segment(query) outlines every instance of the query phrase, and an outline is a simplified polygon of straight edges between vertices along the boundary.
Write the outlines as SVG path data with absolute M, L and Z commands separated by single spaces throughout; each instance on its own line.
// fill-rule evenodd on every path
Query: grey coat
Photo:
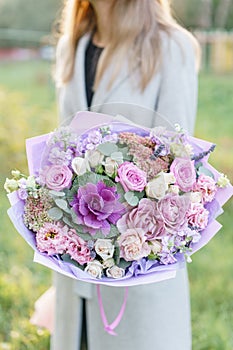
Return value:
M 82 325 L 82 298 L 86 298 L 87 314 L 88 350 L 118 349 L 133 350 L 155 349 L 160 350 L 191 350 L 191 334 L 189 292 L 187 273 L 186 268 L 177 273 L 176 278 L 154 284 L 134 287 L 130 287 L 127 305 L 123 319 L 116 330 L 118 334 L 116 337 L 109 335 L 104 331 L 100 316 L 95 287 L 86 283 L 76 281 L 58 274 L 54 277 L 57 290 L 55 328 L 51 346 L 52 350 L 78 350 L 80 345 L 80 337 Z M 97 90 L 94 95 L 91 109 L 101 113 L 114 114 L 122 114 L 139 124 L 149 127 L 157 125 L 178 123 L 192 133 L 194 129 L 197 99 L 197 75 L 195 67 L 195 57 L 193 48 L 189 40 L 183 33 L 176 32 L 171 39 L 163 35 L 163 60 L 160 69 L 153 77 L 143 93 L 134 88 L 137 75 L 137 69 L 130 75 L 125 64 L 110 90 L 107 89 L 109 75 L 114 66 L 109 67 L 106 71 Z M 85 48 L 89 39 L 89 35 L 85 35 L 80 41 L 76 53 L 74 74 L 72 80 L 64 87 L 59 90 L 58 100 L 61 120 L 67 122 L 78 110 L 87 110 L 87 104 L 85 90 L 84 63 Z M 113 321 L 120 309 L 124 293 L 123 288 L 101 287 L 102 295 L 106 314 L 109 322 Z M 65 37 L 58 44 L 57 57 L 58 66 L 63 54 L 65 46 Z M 144 108 L 157 111 L 159 113 L 145 112 Z

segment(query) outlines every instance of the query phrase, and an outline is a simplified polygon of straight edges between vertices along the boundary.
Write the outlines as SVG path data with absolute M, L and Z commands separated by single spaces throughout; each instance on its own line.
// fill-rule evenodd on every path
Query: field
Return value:
M 29 137 L 45 133 L 54 128 L 57 122 L 57 113 L 54 88 L 50 74 L 50 63 L 34 61 L 29 63 L 1 63 L 0 70 L 0 161 L 1 167 L 0 184 L 0 210 L 1 216 L 0 239 L 0 350 L 49 350 L 49 334 L 46 330 L 38 329 L 30 324 L 29 320 L 32 313 L 35 301 L 51 284 L 52 274 L 49 270 L 32 262 L 33 252 L 14 229 L 7 216 L 6 211 L 9 206 L 3 187 L 4 181 L 6 176 L 10 177 L 10 170 L 17 167 L 26 173 L 25 151 L 24 140 Z M 218 220 L 225 226 L 208 245 L 193 256 L 193 263 L 188 266 L 189 270 L 192 310 L 193 344 L 193 350 L 233 350 L 233 300 L 232 296 L 233 284 L 232 274 L 233 268 L 233 251 L 232 228 L 233 200 L 224 207 L 225 212 Z M 215 76 L 209 73 L 200 73 L 199 103 L 196 132 L 196 136 L 212 141 L 217 144 L 216 150 L 210 159 L 212 164 L 226 174 L 233 182 L 233 101 L 232 97 L 233 93 L 232 75 Z

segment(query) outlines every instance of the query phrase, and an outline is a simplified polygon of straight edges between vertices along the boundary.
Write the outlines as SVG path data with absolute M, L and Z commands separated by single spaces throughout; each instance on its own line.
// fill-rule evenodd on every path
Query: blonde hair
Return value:
M 108 28 L 109 32 L 110 42 L 103 52 L 98 63 L 95 82 L 95 89 L 97 87 L 103 75 L 106 68 L 110 64 L 113 54 L 116 55 L 114 60 L 115 64 L 109 83 L 110 88 L 120 69 L 122 63 L 128 56 L 129 69 L 133 70 L 136 64 L 139 67 L 140 75 L 138 87 L 143 91 L 158 68 L 161 62 L 161 31 L 171 35 L 174 30 L 184 31 L 192 42 L 198 57 L 199 48 L 196 39 L 186 30 L 177 23 L 172 16 L 170 6 L 168 0 L 114 0 L 112 4 L 111 13 L 111 19 L 112 27 Z M 81 37 L 86 33 L 94 31 L 96 26 L 96 17 L 93 7 L 89 1 L 83 0 L 65 0 L 60 26 L 60 34 L 66 36 L 68 40 L 66 49 L 59 65 L 55 79 L 63 83 L 67 83 L 71 79 L 73 72 L 76 47 Z

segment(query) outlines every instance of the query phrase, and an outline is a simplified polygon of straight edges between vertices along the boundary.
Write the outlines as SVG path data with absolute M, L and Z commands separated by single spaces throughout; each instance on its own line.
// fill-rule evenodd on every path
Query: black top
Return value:
M 94 45 L 91 38 L 85 52 L 85 75 L 86 91 L 87 101 L 88 107 L 90 107 L 94 92 L 93 91 L 93 86 L 95 78 L 96 70 L 98 61 L 101 53 L 102 53 L 103 49 L 102 47 L 97 47 L 99 46 Z

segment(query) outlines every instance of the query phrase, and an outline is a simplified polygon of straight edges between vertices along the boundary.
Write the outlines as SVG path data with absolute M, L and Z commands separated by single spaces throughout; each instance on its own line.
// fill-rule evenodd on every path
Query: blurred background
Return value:
M 30 324 L 29 320 L 33 312 L 35 300 L 51 285 L 52 275 L 51 271 L 33 262 L 33 252 L 14 229 L 6 213 L 9 204 L 3 186 L 6 176 L 11 177 L 10 169 L 19 169 L 27 173 L 25 150 L 25 139 L 34 136 L 48 132 L 55 128 L 58 121 L 55 90 L 51 74 L 54 60 L 54 40 L 51 34 L 54 21 L 60 12 L 62 0 L 0 0 L 0 162 L 1 166 L 0 181 L 0 310 L 0 350 L 49 350 L 49 333 Z M 202 47 L 202 61 L 199 84 L 199 101 L 195 136 L 217 143 L 217 147 L 210 160 L 215 167 L 228 175 L 233 183 L 233 8 L 233 0 L 173 0 L 172 4 L 176 20 L 195 34 Z M 188 266 L 189 270 L 192 308 L 193 350 L 233 350 L 233 344 L 233 247 L 232 224 L 233 204 L 231 199 L 224 207 L 225 213 L 218 219 L 224 227 L 207 246 L 193 256 L 193 263 Z

